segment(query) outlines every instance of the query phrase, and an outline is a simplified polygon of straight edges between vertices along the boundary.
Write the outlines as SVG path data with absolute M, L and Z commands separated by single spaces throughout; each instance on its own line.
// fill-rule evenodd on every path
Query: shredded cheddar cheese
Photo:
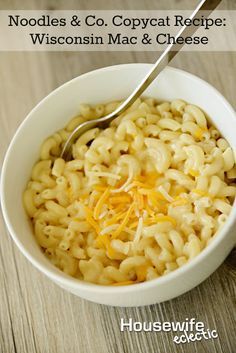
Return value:
M 85 195 L 81 195 L 79 198 L 79 200 L 83 202 L 85 200 L 89 197 L 89 194 L 83 194 Z
M 141 210 L 143 210 L 144 206 L 144 200 L 143 195 L 138 193 L 137 196 L 138 196 L 139 208 Z
M 134 203 L 132 203 L 129 208 L 123 220 L 117 230 L 113 233 L 112 237 L 113 239 L 118 237 L 119 235 L 125 227 L 127 224 L 129 220 L 129 218 L 134 209 Z
M 96 220 L 99 218 L 99 215 L 101 211 L 102 207 L 109 196 L 110 192 L 110 188 L 108 187 L 101 196 L 96 205 L 94 209 L 94 213 L 93 215 Z
M 136 228 L 138 225 L 138 221 L 134 221 L 136 222 L 131 223 L 129 226 L 130 229 Z
M 104 191 L 108 188 L 107 187 L 106 185 L 101 185 L 97 184 L 99 185 L 94 185 L 94 190 L 103 192 Z
M 171 204 L 173 206 L 180 206 L 184 205 L 188 203 L 188 200 L 186 198 L 182 198 L 178 196 L 177 196 Z
M 158 202 L 153 194 L 150 194 L 149 196 L 149 200 L 152 206 L 155 207 L 156 210 L 159 210 L 160 208 L 160 203 Z
M 98 235 L 99 235 L 100 231 L 100 228 L 97 222 L 94 220 L 92 212 L 88 207 L 84 205 L 85 212 L 86 216 L 86 220 L 92 227 L 92 229 L 93 227 Z
M 199 127 L 195 130 L 194 135 L 197 139 L 202 140 L 203 135 L 207 130 L 207 128 L 199 128 Z
M 143 224 L 143 219 L 141 216 L 138 221 L 137 228 L 133 241 L 136 242 L 138 242 L 140 240 L 142 232 Z
M 98 235 L 96 239 L 96 245 L 100 248 L 105 248 L 105 250 L 110 243 L 110 236 L 107 234 L 103 234 L 105 235 Z
M 171 186 L 172 197 L 175 197 L 180 195 L 181 194 L 186 192 L 186 189 L 182 186 L 176 185 L 178 186 L 174 186 L 173 189 Z
M 143 188 L 150 189 L 153 187 L 150 185 L 142 182 L 136 181 L 135 181 L 131 184 L 134 186 L 135 186 Z
M 110 197 L 109 201 L 112 205 L 115 204 L 123 203 L 127 203 L 131 202 L 131 196 L 129 194 L 125 193 L 124 192 L 122 196 L 122 194 L 118 196 L 114 196 Z
M 147 196 L 151 195 L 157 199 L 158 200 L 166 201 L 166 199 L 161 192 L 151 189 L 140 188 L 138 191 L 140 193 L 144 195 L 148 195 Z
M 200 175 L 199 172 L 193 169 L 190 169 L 189 172 L 190 175 L 194 177 L 198 177 Z
M 155 178 L 160 174 L 154 173 L 149 173 L 148 175 L 136 177 L 129 185 L 128 189 L 115 194 L 111 192 L 112 187 L 105 185 L 97 185 L 95 188 L 98 193 L 95 198 L 96 204 L 93 210 L 85 205 L 86 220 L 97 233 L 96 243 L 97 247 L 106 249 L 107 256 L 111 259 L 117 260 L 122 258 L 124 255 L 114 250 L 111 245 L 111 240 L 119 238 L 122 232 L 133 236 L 133 241 L 138 241 L 142 235 L 143 224 L 147 225 L 164 222 L 169 222 L 175 226 L 176 222 L 174 218 L 167 215 L 167 207 L 170 203 L 174 206 L 185 204 L 187 200 L 177 196 L 174 198 L 168 194 L 168 197 L 160 191 L 154 190 Z M 128 179 L 122 179 L 115 185 L 120 187 L 126 183 Z M 102 218 L 102 212 L 104 204 L 107 208 L 105 221 Z M 89 206 L 92 202 L 88 201 Z M 150 180 L 150 179 L 152 179 L 152 186 Z M 91 194 L 90 197 L 95 196 Z M 148 182 L 145 181 L 149 178 Z M 182 188 L 181 191 L 186 189 Z M 146 212 L 144 217 L 144 211 Z
M 203 134 L 203 130 L 199 128 L 198 127 L 194 133 L 194 136 L 200 140 L 201 140 Z
M 117 213 L 111 218 L 106 221 L 105 222 L 105 226 L 113 225 L 114 224 L 126 215 L 125 214 L 124 212 L 120 212 L 118 213 Z
M 199 189 L 193 189 L 192 192 L 200 196 L 205 197 L 211 197 L 211 195 L 203 190 Z
M 145 222 L 145 224 L 158 223 L 165 222 L 169 222 L 173 224 L 174 226 L 176 225 L 176 221 L 173 217 L 164 215 L 157 215 L 152 218 L 147 219 Z
M 145 208 L 148 213 L 149 217 L 150 215 L 151 217 L 155 215 L 155 211 L 150 207 L 147 201 L 145 203 Z

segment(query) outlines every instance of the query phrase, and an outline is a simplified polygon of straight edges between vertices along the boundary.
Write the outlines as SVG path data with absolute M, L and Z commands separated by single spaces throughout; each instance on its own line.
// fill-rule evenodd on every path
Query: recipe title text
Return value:
M 208 18 L 203 11 L 196 19 L 190 19 L 191 11 L 138 10 L 114 10 L 74 11 L 70 10 L 60 11 L 28 11 L 6 11 L 0 11 L 0 50 L 79 50 L 94 51 L 98 50 L 141 51 L 145 50 L 156 51 L 162 51 L 170 44 L 185 45 L 184 50 L 222 50 L 231 50 L 227 47 L 233 40 L 227 40 L 226 36 L 235 34 L 234 27 L 234 16 L 236 19 L 236 11 L 229 14 L 225 11 L 214 11 Z M 196 30 L 193 35 L 175 37 L 184 26 L 189 27 L 195 26 Z

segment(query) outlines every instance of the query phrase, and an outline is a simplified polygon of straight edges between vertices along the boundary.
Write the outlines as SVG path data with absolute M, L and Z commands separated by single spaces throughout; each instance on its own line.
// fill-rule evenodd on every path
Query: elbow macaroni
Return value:
M 211 241 L 227 220 L 236 194 L 236 187 L 234 181 L 236 170 L 233 151 L 226 140 L 220 136 L 219 131 L 207 121 L 205 114 L 200 108 L 180 100 L 158 104 L 153 98 L 137 100 L 131 107 L 112 122 L 106 130 L 92 129 L 84 133 L 73 145 L 73 159 L 67 162 L 57 157 L 70 132 L 86 120 L 96 118 L 109 113 L 118 106 L 119 102 L 98 105 L 93 108 L 85 104 L 81 106 L 81 115 L 74 118 L 61 130 L 45 140 L 40 151 L 40 160 L 33 166 L 31 177 L 23 196 L 25 209 L 32 222 L 36 239 L 45 254 L 54 265 L 69 275 L 79 279 L 102 285 L 126 285 L 151 280 L 167 274 L 184 265 L 199 254 Z

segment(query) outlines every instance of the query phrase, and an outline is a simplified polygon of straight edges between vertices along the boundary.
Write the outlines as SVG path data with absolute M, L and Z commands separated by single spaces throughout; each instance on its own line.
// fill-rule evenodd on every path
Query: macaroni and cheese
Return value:
M 46 139 L 41 148 L 39 160 L 33 168 L 31 177 L 23 196 L 25 208 L 33 224 L 35 236 L 44 253 L 52 263 L 67 274 L 82 280 L 102 285 L 126 285 L 151 280 L 167 274 L 184 265 L 196 256 L 211 242 L 228 218 L 236 192 L 235 182 L 236 170 L 233 152 L 227 141 L 221 137 L 219 132 L 207 119 L 203 111 L 198 107 L 180 100 L 158 103 L 155 99 L 148 98 L 137 100 L 128 110 L 113 121 L 107 129 L 94 128 L 83 134 L 73 146 L 73 159 L 67 162 L 58 157 L 64 143 L 75 128 L 86 120 L 101 117 L 113 111 L 121 102 L 114 102 L 93 107 L 82 105 L 80 109 L 80 115 L 72 119 L 65 128 Z

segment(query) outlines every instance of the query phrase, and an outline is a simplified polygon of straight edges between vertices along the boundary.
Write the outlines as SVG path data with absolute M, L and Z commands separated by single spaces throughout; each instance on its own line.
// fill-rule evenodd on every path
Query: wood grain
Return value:
M 153 353 L 236 353 L 236 339 L 235 335 L 236 325 L 236 287 L 235 252 L 233 252 L 225 262 L 214 274 L 198 287 L 180 297 L 162 304 L 136 308 L 113 308 L 90 303 L 64 291 L 55 285 L 30 265 L 13 243 L 1 217 L 0 227 L 0 353 L 76 353 L 132 353 L 146 352 Z M 75 53 L 65 52 L 55 53 L 43 52 L 41 53 L 0 53 L 0 162 L 2 162 L 7 147 L 15 131 L 26 115 L 34 106 L 39 101 L 52 90 L 68 80 L 90 70 L 105 66 L 130 62 L 154 62 L 156 53 L 117 53 Z M 236 109 L 235 97 L 236 85 L 235 77 L 236 67 L 236 53 L 182 53 L 174 60 L 173 65 L 196 74 L 211 83 L 225 95 Z M 178 346 L 173 343 L 173 333 L 138 333 L 120 332 L 120 319 L 130 317 L 135 321 L 179 321 L 194 317 L 199 321 L 203 321 L 208 329 L 217 329 L 219 335 L 218 339 Z M 70 8 L 91 9 L 98 8 L 97 1 L 71 1 L 27 0 L 21 1 L 7 0 L 0 3 L 0 9 L 35 8 Z M 119 1 L 103 0 L 99 2 L 99 8 L 147 8 L 151 9 L 164 8 L 191 8 L 197 1 L 178 0 L 174 1 L 168 0 L 156 1 L 152 0 L 132 1 L 125 0 Z M 236 9 L 234 0 L 226 0 L 222 6 L 226 8 Z

